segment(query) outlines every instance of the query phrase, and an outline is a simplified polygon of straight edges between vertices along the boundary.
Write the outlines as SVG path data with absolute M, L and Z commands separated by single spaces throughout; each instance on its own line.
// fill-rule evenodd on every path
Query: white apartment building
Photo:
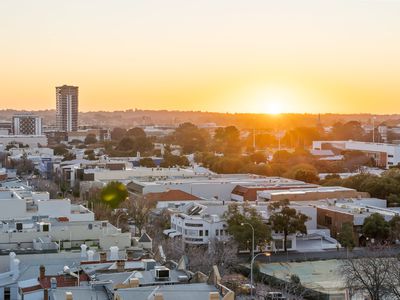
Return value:
M 231 238 L 227 230 L 227 224 L 223 216 L 228 209 L 228 205 L 234 202 L 226 203 L 220 201 L 204 201 L 200 203 L 195 202 L 187 203 L 175 210 L 171 210 L 171 228 L 163 231 L 163 233 L 171 238 L 181 238 L 183 243 L 189 245 L 207 245 L 214 240 L 227 241 Z M 293 202 L 290 206 L 300 212 L 308 216 L 309 220 L 305 223 L 307 230 L 307 235 L 290 235 L 287 240 L 288 250 L 310 250 L 334 249 L 337 245 L 337 241 L 331 238 L 329 234 L 329 230 L 319 230 L 317 227 L 317 211 L 316 207 L 305 205 L 300 205 Z M 272 242 L 263 250 L 276 251 L 283 251 L 283 235 L 279 232 L 272 232 Z M 267 222 L 269 218 L 268 203 L 261 203 L 253 206 L 259 212 L 263 219 Z
M 398 165 L 400 162 L 400 145 L 394 144 L 365 142 L 355 141 L 313 141 L 312 150 L 319 150 L 326 149 L 327 145 L 343 150 L 356 150 L 364 152 L 371 157 L 373 157 L 378 167 L 388 168 L 392 166 Z
M 192 202 L 184 205 L 179 210 L 182 212 L 171 215 L 171 229 L 163 231 L 165 234 L 171 237 L 182 236 L 184 243 L 196 245 L 201 245 L 206 244 L 206 245 L 216 239 L 221 241 L 225 241 L 229 240 L 229 236 L 226 223 L 219 215 L 213 214 L 211 215 L 204 212 L 207 211 L 207 206 Z
M 112 246 L 118 246 L 121 250 L 131 246 L 131 235 L 129 232 L 123 233 L 117 228 L 107 221 L 66 221 L 61 218 L 33 218 L 29 219 L 4 221 L 0 224 L 0 250 L 29 250 L 33 249 L 38 250 L 46 250 L 46 244 L 56 244 L 58 248 L 68 250 L 73 248 L 77 248 L 82 244 L 103 249 L 108 249 Z M 48 243 L 40 243 L 41 245 L 37 246 L 38 240 L 48 240 Z
M 0 220 L 26 219 L 30 219 L 35 216 L 45 216 L 54 218 L 63 217 L 67 218 L 70 221 L 94 221 L 94 213 L 81 205 L 72 205 L 70 199 L 50 199 L 48 192 L 34 192 L 22 189 L 16 189 L 0 188 Z
M 130 233 L 121 233 L 121 230 L 113 226 L 107 221 L 95 221 L 93 212 L 81 205 L 73 205 L 69 199 L 50 199 L 48 192 L 31 192 L 28 187 L 15 183 L 15 188 L 4 187 L 0 189 L 0 249 L 28 249 L 34 247 L 34 240 L 39 239 L 48 239 L 52 242 L 57 243 L 62 247 L 67 249 L 88 242 L 88 245 L 93 245 L 103 248 L 108 248 L 116 245 L 122 249 L 131 246 L 131 238 Z

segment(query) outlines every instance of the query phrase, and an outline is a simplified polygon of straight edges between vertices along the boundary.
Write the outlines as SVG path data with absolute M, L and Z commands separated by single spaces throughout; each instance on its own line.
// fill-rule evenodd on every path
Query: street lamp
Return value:
M 251 291 L 250 289 L 251 293 L 251 299 L 253 299 L 253 267 L 254 261 L 258 256 L 263 255 L 267 257 L 268 257 L 272 254 L 269 252 L 263 252 L 259 253 L 252 258 L 250 267 L 251 277 L 251 287 L 250 285 Z
M 252 264 L 252 263 L 255 257 L 254 256 L 254 233 L 255 233 L 253 225 L 252 225 L 249 223 L 242 223 L 240 224 L 241 226 L 248 225 L 251 227 L 252 231 L 252 242 L 251 259 L 251 266 Z M 250 275 L 251 279 L 251 286 L 253 283 L 253 274 L 252 270 Z M 252 288 L 251 290 L 251 297 L 252 295 Z

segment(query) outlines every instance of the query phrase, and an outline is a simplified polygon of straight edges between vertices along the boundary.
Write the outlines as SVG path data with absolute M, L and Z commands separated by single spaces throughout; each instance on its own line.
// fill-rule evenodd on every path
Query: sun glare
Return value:
M 268 101 L 266 107 L 266 109 L 265 113 L 275 115 L 282 113 L 282 105 L 278 102 L 280 101 L 275 100 L 273 101 Z

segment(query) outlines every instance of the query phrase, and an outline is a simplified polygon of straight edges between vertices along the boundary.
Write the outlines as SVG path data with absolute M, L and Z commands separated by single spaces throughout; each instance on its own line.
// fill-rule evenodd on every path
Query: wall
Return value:
M 68 199 L 59 199 L 55 200 L 51 200 L 39 201 L 37 202 L 38 206 L 38 214 L 41 215 L 47 215 L 51 217 L 57 217 L 64 216 L 69 218 L 71 214 L 71 207 L 70 200 Z
M 317 222 L 318 226 L 322 226 L 321 227 L 330 229 L 331 236 L 335 238 L 337 237 L 337 233 L 340 232 L 341 228 L 344 223 L 348 223 L 353 224 L 354 222 L 354 216 L 351 214 L 339 211 L 337 211 L 326 208 L 317 207 Z M 327 224 L 326 221 L 326 217 L 330 217 L 331 219 L 331 224 Z
M 14 198 L 6 199 L 0 199 L 0 220 L 6 220 L 17 219 L 22 218 L 22 219 L 27 217 L 26 208 L 26 204 L 25 200 L 18 198 L 17 199 L 14 195 Z

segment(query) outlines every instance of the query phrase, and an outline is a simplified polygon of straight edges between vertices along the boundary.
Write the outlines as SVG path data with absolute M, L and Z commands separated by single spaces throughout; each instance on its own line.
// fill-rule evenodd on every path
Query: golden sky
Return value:
M 161 109 L 197 110 L 228 112 L 277 112 L 400 113 L 400 0 L 240 0 L 0 0 L 0 108 L 35 109 L 55 108 L 55 86 L 65 84 L 78 85 L 80 89 L 80 110 Z

